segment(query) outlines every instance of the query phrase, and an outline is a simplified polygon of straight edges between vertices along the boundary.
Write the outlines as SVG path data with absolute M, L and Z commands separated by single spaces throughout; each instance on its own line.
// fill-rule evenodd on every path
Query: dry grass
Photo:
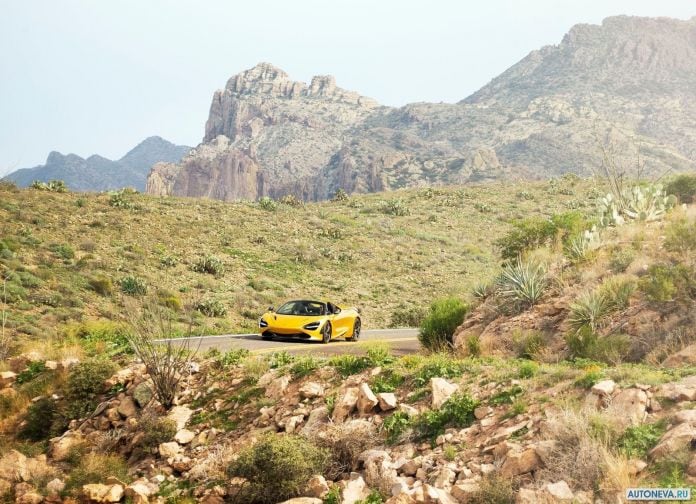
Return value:
M 354 420 L 343 424 L 329 424 L 325 428 L 312 433 L 309 439 L 318 446 L 328 449 L 331 456 L 324 475 L 328 478 L 335 480 L 345 473 L 353 471 L 357 469 L 359 455 L 366 450 L 380 446 L 384 441 L 373 424 L 365 421 Z

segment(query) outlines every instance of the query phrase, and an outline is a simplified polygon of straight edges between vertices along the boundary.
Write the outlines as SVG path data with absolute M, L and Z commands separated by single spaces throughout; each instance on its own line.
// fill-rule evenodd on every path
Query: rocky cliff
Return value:
M 99 191 L 129 187 L 142 191 L 145 187 L 147 177 L 156 162 L 178 162 L 191 147 L 174 144 L 154 135 L 144 140 L 118 160 L 111 160 L 98 155 L 92 155 L 85 159 L 74 154 L 64 155 L 55 151 L 50 153 L 45 164 L 16 171 L 4 177 L 22 186 L 28 186 L 36 180 L 44 182 L 56 179 L 65 181 L 69 189 L 83 191 Z
M 265 62 L 229 79 L 224 89 L 214 93 L 202 144 L 177 165 L 158 165 L 152 172 L 148 190 L 154 194 L 199 195 L 225 199 L 277 197 L 288 193 L 309 200 L 325 199 L 341 187 L 348 192 L 369 192 L 416 186 L 476 182 L 499 179 L 545 178 L 571 172 L 587 175 L 601 163 L 598 146 L 609 144 L 633 163 L 639 154 L 649 173 L 689 169 L 696 167 L 696 128 L 691 119 L 696 112 L 696 17 L 688 21 L 620 16 L 606 19 L 601 25 L 576 25 L 559 44 L 534 51 L 473 95 L 456 104 L 415 103 L 399 108 L 380 106 L 372 100 L 338 87 L 331 76 L 316 76 L 308 84 L 291 80 L 285 72 Z

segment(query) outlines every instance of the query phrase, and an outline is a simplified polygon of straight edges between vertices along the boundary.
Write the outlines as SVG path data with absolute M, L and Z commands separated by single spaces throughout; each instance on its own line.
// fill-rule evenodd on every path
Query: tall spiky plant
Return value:
M 497 281 L 497 292 L 500 297 L 513 302 L 516 306 L 520 306 L 526 308 L 533 306 L 541 299 L 547 287 L 547 283 L 546 267 L 541 263 L 534 261 L 526 261 L 519 258 L 516 261 L 505 266 Z

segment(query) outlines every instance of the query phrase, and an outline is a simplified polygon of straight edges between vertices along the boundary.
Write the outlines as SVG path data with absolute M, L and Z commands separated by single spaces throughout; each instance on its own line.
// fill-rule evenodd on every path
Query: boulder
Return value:
M 450 491 L 451 495 L 460 503 L 466 503 L 470 502 L 480 489 L 480 484 L 473 482 L 469 482 L 467 483 L 457 484 L 452 487 Z
M 555 500 L 557 502 L 573 502 L 575 497 L 568 484 L 562 480 L 555 483 L 548 483 L 544 488 L 545 493 Z
M 137 385 L 133 390 L 132 394 L 133 398 L 136 403 L 140 408 L 144 408 L 151 401 L 153 396 L 153 392 L 151 387 L 149 383 L 144 381 Z
M 4 371 L 0 373 L 0 388 L 8 387 L 12 385 L 16 381 L 17 375 L 14 371 Z
M 426 502 L 433 504 L 459 504 L 458 502 L 448 491 L 431 486 L 432 485 L 424 484 L 423 489 Z
M 696 409 L 689 409 L 687 410 L 681 410 L 675 414 L 672 420 L 674 424 L 687 423 L 694 425 L 696 425 Z
M 300 397 L 306 399 L 311 399 L 325 396 L 324 395 L 324 388 L 322 384 L 315 382 L 310 381 L 302 385 L 299 390 Z
M 538 495 L 538 492 L 533 489 L 527 488 L 520 488 L 516 496 L 515 500 L 515 504 L 536 504 L 543 501 L 548 499 L 542 496 Z
M 19 494 L 15 500 L 15 504 L 40 504 L 44 502 L 44 498 L 39 492 L 34 489 L 25 492 L 20 495 Z
M 82 493 L 86 500 L 90 502 L 101 503 L 119 503 L 124 496 L 124 487 L 120 484 L 113 484 L 109 485 L 101 484 L 87 484 L 82 487 Z
M 669 399 L 676 402 L 688 401 L 692 401 L 696 400 L 696 375 L 691 375 L 677 382 L 673 382 L 662 385 L 658 391 L 658 395 Z
M 493 412 L 493 409 L 489 406 L 480 406 L 474 409 L 474 417 L 478 420 L 480 420 L 486 417 Z
M 353 504 L 365 498 L 370 493 L 365 482 L 360 474 L 356 473 L 351 473 L 350 478 L 346 483 L 342 491 L 342 504 Z
M 181 473 L 188 471 L 193 467 L 194 461 L 189 457 L 180 453 L 179 453 L 171 457 L 170 456 L 167 460 L 168 465 L 178 472 Z
M 167 416 L 167 418 L 175 422 L 177 431 L 182 430 L 186 425 L 193 413 L 191 409 L 185 406 L 174 406 L 171 410 Z
M 50 440 L 50 453 L 52 458 L 56 461 L 63 461 L 68 458 L 72 450 L 84 442 L 82 435 L 78 432 L 69 431 L 59 438 L 54 438 Z
M 267 387 L 265 393 L 266 397 L 277 400 L 282 398 L 289 385 L 290 381 L 290 376 L 285 375 L 274 379 Z
M 379 401 L 375 395 L 372 391 L 367 383 L 362 383 L 359 387 L 357 406 L 358 412 L 361 414 L 370 414 L 377 405 Z
M 364 462 L 364 474 L 365 480 L 370 487 L 377 489 L 384 494 L 388 494 L 391 490 L 392 486 L 398 482 L 397 472 L 393 465 L 389 453 L 383 450 L 371 450 L 366 454 L 361 454 L 361 458 Z
M 298 425 L 300 425 L 304 419 L 304 415 L 296 415 L 290 417 L 286 419 L 285 424 L 285 431 L 288 433 L 294 433 L 296 430 Z
M 49 496 L 56 496 L 60 494 L 64 489 L 66 485 L 61 479 L 56 478 L 46 483 L 46 490 Z
M 611 396 L 616 389 L 616 383 L 612 380 L 602 380 L 594 385 L 591 389 L 592 393 L 598 396 L 603 397 Z
M 663 361 L 662 365 L 666 367 L 679 367 L 696 364 L 696 344 L 692 344 L 684 348 L 677 353 L 673 354 Z
M 120 401 L 117 409 L 118 413 L 124 418 L 128 418 L 133 417 L 137 415 L 137 407 L 135 403 L 131 397 L 127 396 Z
M 391 497 L 385 501 L 385 504 L 418 504 L 416 500 L 410 495 L 406 493 L 401 493 Z
M 379 403 L 380 410 L 385 411 L 389 411 L 395 409 L 397 406 L 397 399 L 395 394 L 393 393 L 382 392 L 377 394 L 377 398 Z
M 307 485 L 307 493 L 311 496 L 317 498 L 323 498 L 329 491 L 329 486 L 324 476 L 320 475 L 316 475 L 310 479 Z
M 196 435 L 195 433 L 187 429 L 180 429 L 176 434 L 174 438 L 176 442 L 182 445 L 189 444 L 193 440 Z
M 10 482 L 4 479 L 0 479 L 0 498 L 4 497 L 12 492 L 13 486 Z
M 125 495 L 127 499 L 129 499 L 132 504 L 148 504 L 150 501 L 150 497 L 158 493 L 159 491 L 159 485 L 149 482 L 146 478 L 142 478 L 125 487 Z
M 32 478 L 28 466 L 27 457 L 17 450 L 9 450 L 11 451 L 0 459 L 0 478 L 11 482 L 28 481 Z
M 356 387 L 347 387 L 335 404 L 332 419 L 336 422 L 343 422 L 353 411 L 356 407 L 359 395 L 359 389 Z
M 534 448 L 529 448 L 521 452 L 508 453 L 500 470 L 501 476 L 508 478 L 528 473 L 533 471 L 540 467 L 541 461 Z
M 326 406 L 322 406 L 311 411 L 308 418 L 300 432 L 300 434 L 306 436 L 311 434 L 319 425 L 327 422 L 329 417 L 328 414 L 328 409 Z
M 46 360 L 44 364 L 45 368 L 49 370 L 57 370 L 59 365 L 57 361 L 50 360 Z
M 167 442 L 159 444 L 159 453 L 162 458 L 168 458 L 173 457 L 180 452 L 181 448 L 177 442 Z
M 626 426 L 637 425 L 641 424 L 645 419 L 647 415 L 648 396 L 646 392 L 637 388 L 631 388 L 623 390 L 614 396 L 608 409 L 622 425 Z
M 448 381 L 442 378 L 431 378 L 430 382 L 432 393 L 432 409 L 438 409 L 459 389 L 458 385 L 449 383 Z
M 677 451 L 684 449 L 688 449 L 692 440 L 696 438 L 696 427 L 688 423 L 681 423 L 666 432 L 660 439 L 658 443 L 648 454 L 649 458 L 654 461 L 662 459 Z

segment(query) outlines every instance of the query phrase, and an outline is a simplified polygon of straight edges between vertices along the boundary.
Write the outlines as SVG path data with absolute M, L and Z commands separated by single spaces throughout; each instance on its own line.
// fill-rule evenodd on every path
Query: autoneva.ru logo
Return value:
M 687 501 L 691 500 L 691 488 L 631 488 L 626 490 L 626 500 L 631 501 Z

